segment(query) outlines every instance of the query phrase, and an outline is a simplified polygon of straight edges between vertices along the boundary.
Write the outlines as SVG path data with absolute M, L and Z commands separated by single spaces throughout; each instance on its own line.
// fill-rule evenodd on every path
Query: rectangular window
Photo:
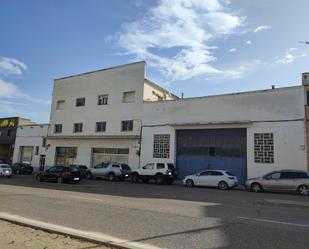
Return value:
M 39 146 L 36 146 L 35 149 L 35 155 L 38 155 L 39 153 Z
M 54 127 L 54 133 L 62 133 L 62 124 L 55 124 Z
M 135 91 L 130 91 L 128 92 L 124 92 L 123 95 L 123 103 L 133 103 L 135 99 Z
M 85 98 L 77 98 L 76 101 L 76 105 L 77 107 L 84 106 L 85 106 Z
M 83 126 L 83 124 L 81 123 L 74 123 L 74 127 L 73 131 L 74 133 L 78 133 L 82 132 Z
M 255 133 L 254 136 L 254 153 L 255 163 L 274 163 L 274 138 L 273 133 Z
M 102 121 L 103 122 L 96 122 L 96 132 L 105 132 L 106 130 L 106 122 Z
M 100 105 L 107 105 L 108 103 L 108 94 L 104 94 L 106 95 L 100 95 L 98 96 L 98 100 L 97 104 Z
M 42 147 L 45 147 L 46 145 L 46 138 L 43 138 L 42 141 Z
M 124 120 L 126 121 L 122 121 L 121 127 L 121 131 L 132 131 L 133 129 L 133 120 Z
M 153 150 L 153 158 L 169 158 L 170 150 L 170 135 L 168 134 L 156 134 L 154 135 Z
M 66 100 L 58 100 L 57 102 L 56 109 L 59 110 L 63 110 L 64 109 L 65 101 Z

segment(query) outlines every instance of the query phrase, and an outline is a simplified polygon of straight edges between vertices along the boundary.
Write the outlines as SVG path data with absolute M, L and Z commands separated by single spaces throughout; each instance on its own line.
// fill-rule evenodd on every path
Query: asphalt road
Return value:
M 78 185 L 35 182 L 32 176 L 17 176 L 11 179 L 0 178 L 0 212 L 6 212 L 55 224 L 89 231 L 100 232 L 123 239 L 150 244 L 163 248 L 191 249 L 198 248 L 204 249 L 231 248 L 295 249 L 309 249 L 309 207 L 294 207 L 266 204 L 264 200 L 296 201 L 309 204 L 309 198 L 291 194 L 265 193 L 253 193 L 237 190 L 221 191 L 216 189 L 202 188 L 195 188 L 189 189 L 178 185 L 160 186 L 153 184 L 134 184 L 127 182 L 110 182 L 102 180 L 83 181 Z

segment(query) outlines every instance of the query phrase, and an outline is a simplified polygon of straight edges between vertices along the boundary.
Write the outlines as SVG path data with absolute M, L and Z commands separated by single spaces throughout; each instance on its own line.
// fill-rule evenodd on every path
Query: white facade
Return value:
M 195 129 L 242 128 L 246 128 L 247 132 L 247 178 L 255 177 L 273 170 L 284 169 L 298 169 L 307 170 L 307 166 L 304 115 L 305 96 L 303 86 L 292 87 L 260 91 L 195 98 L 171 101 L 152 103 L 144 103 L 143 108 L 143 127 L 141 149 L 141 165 L 153 161 L 171 162 L 176 163 L 176 130 Z M 254 133 L 273 133 L 274 139 L 274 163 L 256 163 L 254 159 Z M 155 134 L 170 134 L 170 157 L 161 159 L 153 158 L 153 148 L 152 146 Z
M 50 124 L 50 128 L 48 134 L 48 141 L 49 147 L 47 155 L 47 165 L 53 165 L 56 161 L 56 147 L 75 147 L 77 151 L 75 159 L 70 161 L 76 164 L 84 164 L 90 167 L 95 163 L 92 154 L 93 149 L 128 149 L 128 154 L 124 160 L 133 167 L 137 167 L 139 163 L 139 149 L 140 133 L 142 121 L 142 109 L 144 100 L 157 101 L 161 99 L 175 99 L 176 97 L 166 91 L 153 83 L 145 80 L 145 62 L 139 62 L 121 66 L 63 78 L 55 80 L 53 93 Z M 133 121 L 133 129 L 129 131 L 123 131 L 122 121 Z M 96 132 L 96 122 L 106 122 L 106 130 L 103 132 Z M 82 123 L 82 132 L 73 132 L 74 123 Z M 78 98 L 84 98 L 85 102 L 84 106 L 76 106 L 76 102 Z M 107 100 L 101 105 L 98 104 L 98 97 L 104 95 Z M 55 132 L 55 127 L 59 123 L 62 127 L 62 132 Z M 114 158 L 118 158 L 116 154 Z
M 44 145 L 47 136 L 48 128 L 49 124 L 40 124 L 38 125 L 30 125 L 18 126 L 17 131 L 14 150 L 13 159 L 13 163 L 23 162 L 22 152 L 25 147 L 31 150 L 30 163 L 34 168 L 34 170 L 38 170 L 41 163 L 40 160 L 42 157 L 46 156 L 47 149 Z
M 100 160 L 118 161 L 127 163 L 133 168 L 151 162 L 168 162 L 177 164 L 177 132 L 184 130 L 242 129 L 245 133 L 245 154 L 246 178 L 256 177 L 274 170 L 285 169 L 298 169 L 307 170 L 306 119 L 305 114 L 306 98 L 306 88 L 302 86 L 202 97 L 181 99 L 146 79 L 145 61 L 63 78 L 55 80 L 54 85 L 50 122 L 50 126 L 30 126 L 20 127 L 17 135 L 14 156 L 14 162 L 20 161 L 19 146 L 41 146 L 43 136 L 47 133 L 47 143 L 46 148 L 39 148 L 39 154 L 46 153 L 46 166 L 53 165 L 57 163 L 83 164 L 91 167 Z M 271 162 L 263 161 L 258 162 L 256 142 L 258 134 L 271 134 L 273 145 Z M 162 154 L 153 156 L 156 146 L 154 139 L 162 139 L 168 138 L 168 156 Z M 32 165 L 39 165 L 39 158 L 36 154 L 32 160 Z M 98 131 L 97 122 L 105 122 L 103 130 Z M 61 125 L 61 130 L 57 129 L 57 125 Z

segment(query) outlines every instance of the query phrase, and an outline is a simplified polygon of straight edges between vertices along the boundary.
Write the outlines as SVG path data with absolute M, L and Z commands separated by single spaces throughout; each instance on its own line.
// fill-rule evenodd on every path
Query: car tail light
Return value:
M 236 178 L 234 177 L 228 177 L 229 179 L 234 180 Z

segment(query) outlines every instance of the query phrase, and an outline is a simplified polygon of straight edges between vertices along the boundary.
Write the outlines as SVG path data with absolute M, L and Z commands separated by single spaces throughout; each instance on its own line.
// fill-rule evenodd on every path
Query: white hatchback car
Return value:
M 0 176 L 5 176 L 9 178 L 11 178 L 12 174 L 12 170 L 10 166 L 7 164 L 0 164 Z
M 184 185 L 188 187 L 199 186 L 216 187 L 222 190 L 225 190 L 229 188 L 232 188 L 238 185 L 238 180 L 236 176 L 235 176 L 231 173 L 227 171 L 219 170 L 206 170 L 194 175 L 190 175 L 185 177 L 183 180 Z

